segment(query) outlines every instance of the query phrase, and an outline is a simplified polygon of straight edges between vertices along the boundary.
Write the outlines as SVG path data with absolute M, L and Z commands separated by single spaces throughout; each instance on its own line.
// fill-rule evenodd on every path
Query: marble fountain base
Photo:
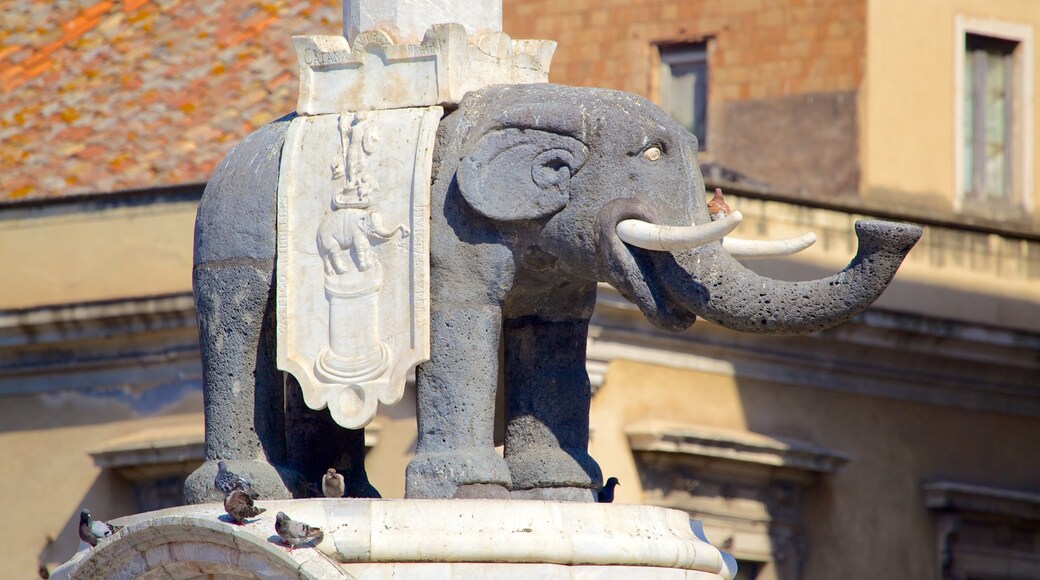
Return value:
M 650 506 L 519 500 L 404 500 L 310 499 L 258 501 L 267 511 L 243 526 L 232 525 L 221 504 L 204 504 L 167 509 L 113 520 L 125 529 L 92 549 L 84 543 L 74 557 L 53 573 L 51 578 L 231 578 L 486 579 L 604 579 L 627 578 L 652 579 L 732 580 L 737 567 L 733 558 L 707 543 L 697 521 L 691 521 L 685 512 Z M 278 510 L 326 532 L 318 542 L 288 551 L 274 532 L 274 519 Z

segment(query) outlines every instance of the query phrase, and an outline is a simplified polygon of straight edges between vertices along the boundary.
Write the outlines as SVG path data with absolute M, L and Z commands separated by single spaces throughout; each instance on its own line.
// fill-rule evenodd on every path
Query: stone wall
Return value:
M 713 161 L 777 188 L 818 197 L 855 196 L 859 188 L 859 140 L 857 100 L 866 64 L 866 0 L 742 0 L 677 2 L 665 0 L 636 0 L 620 4 L 595 0 L 508 0 L 504 1 L 504 29 L 516 38 L 548 38 L 559 42 L 549 79 L 560 84 L 607 87 L 632 92 L 657 100 L 658 44 L 708 41 L 708 148 L 701 162 Z M 749 120 L 764 116 L 785 121 L 765 128 Z M 815 129 L 822 126 L 842 128 L 818 134 Z M 800 154 L 793 158 L 787 154 L 794 149 Z

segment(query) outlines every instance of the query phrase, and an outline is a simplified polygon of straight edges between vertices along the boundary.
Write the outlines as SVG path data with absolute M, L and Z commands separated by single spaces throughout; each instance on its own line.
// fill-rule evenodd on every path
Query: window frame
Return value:
M 955 18 L 954 99 L 954 185 L 953 200 L 954 210 L 960 212 L 980 206 L 979 211 L 989 217 L 1011 217 L 1020 212 L 1025 220 L 1033 211 L 1033 94 L 1033 32 L 1029 25 L 970 17 L 958 14 Z M 966 83 L 964 70 L 968 56 L 967 43 L 969 35 L 1016 43 L 1016 47 L 1011 56 L 1012 71 L 1011 78 L 1012 105 L 1010 131 L 1010 157 L 1009 162 L 1011 182 L 1010 194 L 1000 207 L 994 207 L 995 199 L 978 198 L 966 192 L 966 164 L 975 162 L 966 158 L 965 147 L 966 130 L 965 123 L 967 113 L 965 109 Z
M 688 66 L 702 64 L 704 72 L 703 77 L 704 90 L 703 95 L 704 121 L 701 130 L 702 135 L 698 137 L 698 153 L 707 152 L 709 139 L 709 105 L 710 93 L 709 38 L 698 41 L 664 42 L 653 43 L 656 49 L 657 65 L 657 103 L 670 114 L 670 97 L 667 93 L 666 87 L 670 84 L 673 66 Z M 667 74 L 669 79 L 665 80 Z

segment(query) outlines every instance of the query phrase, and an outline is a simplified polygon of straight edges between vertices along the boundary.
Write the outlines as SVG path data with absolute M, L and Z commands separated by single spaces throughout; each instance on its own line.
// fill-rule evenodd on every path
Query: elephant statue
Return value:
M 757 333 L 789 334 L 813 332 L 839 324 L 867 307 L 879 296 L 922 231 L 914 225 L 873 222 L 858 223 L 859 251 L 849 266 L 829 279 L 792 283 L 763 278 L 746 269 L 718 242 L 684 250 L 679 239 L 701 240 L 697 230 L 713 230 L 697 160 L 697 140 L 650 101 L 623 92 L 549 85 L 496 86 L 472 93 L 440 125 L 435 156 L 431 234 L 431 359 L 417 369 L 418 448 L 406 474 L 409 497 L 505 496 L 591 501 L 602 480 L 599 468 L 587 451 L 591 391 L 584 363 L 587 330 L 599 281 L 611 284 L 654 324 L 674 332 L 691 326 L 697 315 L 728 328 Z M 497 380 L 501 370 L 505 392 L 505 458 L 495 453 L 492 438 Z M 620 223 L 637 226 L 626 237 Z
M 599 281 L 611 284 L 655 325 L 675 332 L 689 327 L 698 315 L 725 327 L 748 332 L 778 334 L 808 333 L 835 326 L 863 310 L 881 294 L 922 232 L 916 225 L 869 221 L 856 223 L 859 251 L 846 269 L 826 279 L 784 283 L 747 270 L 734 255 L 761 251 L 718 242 L 740 222 L 739 212 L 710 215 L 696 155 L 697 140 L 655 105 L 635 95 L 611 90 L 533 84 L 495 86 L 471 93 L 441 120 L 435 145 L 430 233 L 431 357 L 416 372 L 418 443 L 406 474 L 406 495 L 411 498 L 518 498 L 593 501 L 603 478 L 588 449 L 591 390 L 585 366 L 586 337 Z M 201 501 L 201 484 L 211 485 L 215 458 L 242 460 L 237 470 L 271 482 L 277 493 L 292 494 L 291 477 L 315 477 L 332 464 L 364 488 L 363 452 L 357 433 L 334 427 L 326 415 L 304 408 L 293 388 L 285 390 L 273 366 L 272 288 L 275 247 L 273 224 L 278 158 L 287 118 L 261 129 L 229 155 L 202 198 L 196 232 L 195 283 L 206 386 L 207 462 L 186 484 L 189 500 Z M 505 400 L 504 456 L 495 451 L 495 405 L 500 376 Z M 307 459 L 295 458 L 291 447 L 310 453 Z M 294 431 L 288 424 L 306 425 L 310 432 Z

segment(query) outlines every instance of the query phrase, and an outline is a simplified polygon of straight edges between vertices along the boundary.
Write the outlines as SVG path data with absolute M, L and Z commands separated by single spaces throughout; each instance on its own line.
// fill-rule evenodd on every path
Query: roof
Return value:
M 294 34 L 340 34 L 342 0 L 0 0 L 0 167 L 0 203 L 205 182 L 228 150 L 256 128 L 294 110 L 298 88 L 297 69 L 290 39 Z

